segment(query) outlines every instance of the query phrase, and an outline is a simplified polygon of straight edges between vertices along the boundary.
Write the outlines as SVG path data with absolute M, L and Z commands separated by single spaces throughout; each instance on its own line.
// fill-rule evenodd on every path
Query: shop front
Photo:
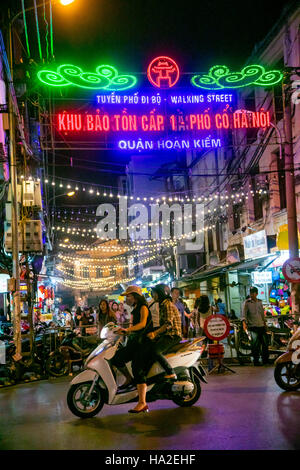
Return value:
M 285 314 L 289 312 L 290 295 L 289 284 L 284 278 L 282 271 L 282 267 L 284 263 L 289 257 L 289 252 L 286 250 L 280 250 L 280 238 L 277 236 L 277 244 L 275 247 L 274 237 L 267 237 L 265 229 L 245 237 L 244 238 L 244 261 L 233 267 L 228 269 L 227 278 L 229 308 L 234 310 L 238 317 L 241 315 L 243 304 L 246 298 L 249 294 L 250 287 L 254 286 L 258 288 L 258 298 L 262 300 L 268 315 L 272 315 Z

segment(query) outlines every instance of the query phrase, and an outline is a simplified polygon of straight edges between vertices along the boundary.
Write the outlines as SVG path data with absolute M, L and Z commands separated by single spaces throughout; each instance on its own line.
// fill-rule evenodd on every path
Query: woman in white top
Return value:
M 207 295 L 201 295 L 195 302 L 194 309 L 192 317 L 192 321 L 194 328 L 196 332 L 196 336 L 202 336 L 204 332 L 203 330 L 205 321 L 207 317 L 208 317 L 219 310 L 215 307 L 212 307 L 210 304 L 209 299 Z

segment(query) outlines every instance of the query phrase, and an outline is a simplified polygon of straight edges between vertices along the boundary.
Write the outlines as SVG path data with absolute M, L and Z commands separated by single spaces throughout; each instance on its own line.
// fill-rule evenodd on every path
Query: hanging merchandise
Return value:
M 273 283 L 271 287 L 269 292 L 269 296 L 270 308 L 267 309 L 269 313 L 273 316 L 280 315 L 287 315 L 290 311 L 290 307 L 289 303 L 290 297 L 289 286 L 282 273 L 282 268 L 278 267 L 273 273 L 272 280 L 273 278 Z

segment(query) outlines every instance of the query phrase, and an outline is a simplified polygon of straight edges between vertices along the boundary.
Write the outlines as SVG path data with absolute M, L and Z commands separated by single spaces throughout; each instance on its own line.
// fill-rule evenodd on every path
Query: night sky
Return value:
M 208 67 L 217 63 L 225 63 L 232 67 L 241 67 L 256 43 L 262 40 L 278 18 L 286 1 L 258 0 L 245 1 L 203 0 L 199 1 L 169 0 L 77 0 L 68 7 L 56 6 L 54 23 L 55 52 L 58 61 L 71 60 L 79 64 L 94 65 L 100 61 L 117 64 L 128 71 L 143 71 L 154 56 L 165 54 L 175 58 L 185 71 L 205 71 Z

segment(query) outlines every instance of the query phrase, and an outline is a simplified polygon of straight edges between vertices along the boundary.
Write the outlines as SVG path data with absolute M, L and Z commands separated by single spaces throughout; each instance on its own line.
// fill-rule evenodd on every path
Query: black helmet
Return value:
M 168 286 L 165 284 L 159 284 L 152 288 L 152 292 L 156 292 L 158 296 L 159 300 L 159 302 L 161 302 L 167 298 L 171 297 L 169 295 L 170 290 Z

